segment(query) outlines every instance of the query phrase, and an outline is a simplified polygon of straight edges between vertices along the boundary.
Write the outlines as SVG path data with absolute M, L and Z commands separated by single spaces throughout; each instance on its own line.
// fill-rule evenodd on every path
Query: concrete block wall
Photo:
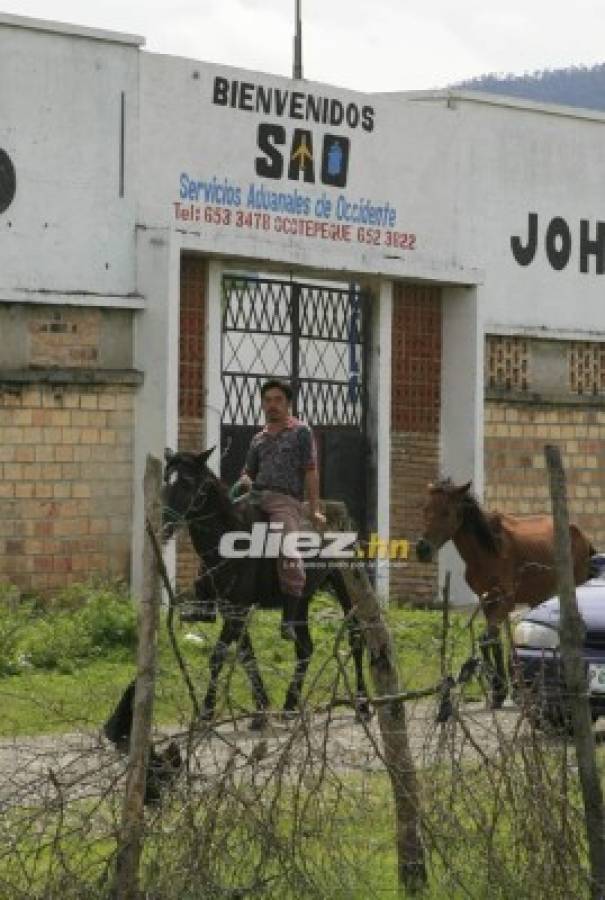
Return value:
M 427 483 L 436 479 L 439 473 L 439 440 L 441 389 L 441 296 L 438 288 L 395 284 L 393 299 L 392 344 L 391 461 L 390 537 L 397 539 L 401 538 L 410 540 L 410 557 L 405 565 L 390 565 L 390 597 L 392 602 L 422 604 L 431 602 L 437 590 L 437 566 L 418 563 L 415 559 L 412 546 L 422 530 L 422 509 Z

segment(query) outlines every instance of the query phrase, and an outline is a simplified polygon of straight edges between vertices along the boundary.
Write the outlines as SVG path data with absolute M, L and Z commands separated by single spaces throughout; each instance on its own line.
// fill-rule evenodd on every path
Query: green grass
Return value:
M 71 588 L 48 606 L 31 601 L 13 610 L 0 598 L 0 699 L 3 710 L 0 726 L 0 735 L 41 734 L 98 728 L 135 673 L 136 607 L 124 592 L 111 585 L 86 585 Z M 437 682 L 440 676 L 441 615 L 437 612 L 392 608 L 387 614 L 394 638 L 402 682 L 409 689 L 425 688 Z M 338 669 L 333 652 L 342 621 L 338 606 L 330 596 L 322 596 L 312 604 L 310 618 L 315 651 L 306 682 L 309 703 L 320 704 L 329 700 Z M 279 613 L 255 610 L 249 627 L 259 663 L 274 709 L 281 706 L 295 661 L 293 647 L 279 639 Z M 168 638 L 164 615 L 159 631 L 157 695 L 155 717 L 157 724 L 187 722 L 191 712 L 188 696 Z M 209 655 L 220 630 L 220 624 L 176 625 L 177 639 L 200 701 L 207 685 Z M 248 682 L 240 666 L 235 664 L 233 647 L 223 673 L 217 710 L 219 714 L 252 710 L 252 704 Z M 449 649 L 454 670 L 470 649 L 464 616 L 453 615 Z M 202 643 L 191 643 L 186 637 L 194 633 Z M 348 647 L 345 637 L 340 648 Z M 354 675 L 351 662 L 347 669 Z
M 147 811 L 141 881 L 153 900 L 189 900 L 239 896 L 232 891 L 261 884 L 253 896 L 282 900 L 394 898 L 404 896 L 397 891 L 393 801 L 389 780 L 385 772 L 300 771 L 294 760 L 261 787 L 248 770 L 214 779 L 199 773 L 195 791 L 188 790 L 186 778 L 181 777 L 158 811 Z M 506 749 L 494 764 L 469 763 L 447 758 L 418 772 L 430 881 L 423 900 L 491 899 L 583 896 L 585 852 L 576 774 L 556 747 L 527 745 Z M 92 585 L 74 587 L 46 607 L 32 600 L 15 608 L 0 596 L 0 731 L 6 737 L 98 729 L 134 674 L 136 610 L 131 600 L 116 586 Z M 0 808 L 0 898 L 10 900 L 82 900 L 107 900 L 122 804 L 121 792 L 63 803 L 49 778 L 47 804 Z M 393 608 L 387 612 L 403 686 L 420 690 L 436 683 L 440 677 L 441 615 L 437 612 Z M 313 706 L 329 700 L 338 670 L 333 651 L 342 620 L 334 601 L 324 596 L 312 605 L 311 626 L 316 651 L 307 679 L 308 700 Z M 256 610 L 249 626 L 259 662 L 274 708 L 280 707 L 294 663 L 293 647 L 279 639 L 279 614 Z M 191 715 L 189 700 L 168 639 L 164 617 L 159 634 L 155 723 L 187 725 Z M 178 640 L 200 700 L 207 683 L 209 657 L 219 626 L 187 625 L 177 629 Z M 225 667 L 217 711 L 219 716 L 252 709 L 247 679 L 231 655 Z M 470 650 L 465 616 L 453 613 L 448 648 L 449 668 L 455 672 Z M 187 641 L 187 633 L 197 634 L 202 644 Z
M 349 900 L 396 896 L 391 804 L 386 776 L 377 773 L 368 781 L 353 777 L 339 784 L 325 784 L 320 791 L 294 790 L 291 784 L 270 788 L 259 798 L 248 784 L 231 785 L 221 797 L 219 788 L 209 785 L 204 794 L 195 798 L 180 795 L 164 805 L 160 815 L 149 814 L 140 871 L 141 885 L 149 891 L 148 896 L 165 900 L 199 900 L 205 898 L 240 896 L 230 892 L 260 883 L 264 888 L 250 895 L 291 900 L 322 897 Z M 110 802 L 75 801 L 62 811 L 33 806 L 0 818 L 0 895 L 7 900 L 49 898 L 101 900 L 111 895 L 109 880 L 113 875 L 120 806 L 117 795 Z M 363 821 L 358 814 L 363 803 Z
M 31 806 L 12 811 L 0 818 L 0 894 L 4 900 L 53 900 L 60 897 L 64 900 L 99 900 L 111 897 L 106 877 L 115 855 L 117 830 L 120 811 L 119 797 L 115 796 L 112 802 L 79 801 L 71 803 L 59 812 L 55 809 Z
M 261 792 L 251 779 L 207 782 L 192 796 L 181 785 L 157 813 L 148 813 L 140 874 L 142 887 L 159 900 L 190 900 L 251 895 L 280 900 L 331 898 L 342 900 L 406 897 L 397 890 L 393 803 L 388 777 L 379 772 L 303 781 L 291 770 L 281 781 L 275 777 Z M 557 804 L 536 816 L 531 784 L 518 756 L 508 778 L 480 767 L 469 767 L 456 785 L 447 767 L 418 772 L 423 804 L 429 882 L 422 900 L 464 900 L 468 897 L 495 900 L 585 897 L 586 856 L 580 820 L 557 821 Z M 85 896 L 97 900 L 110 896 L 104 875 L 112 871 L 121 801 L 116 794 L 111 800 L 74 802 L 62 811 L 53 808 L 18 810 L 0 821 L 0 895 L 9 898 L 80 900 Z M 554 754 L 546 760 L 553 789 L 563 785 Z M 578 808 L 577 782 L 567 785 L 571 808 Z M 254 884 L 263 888 L 248 892 Z

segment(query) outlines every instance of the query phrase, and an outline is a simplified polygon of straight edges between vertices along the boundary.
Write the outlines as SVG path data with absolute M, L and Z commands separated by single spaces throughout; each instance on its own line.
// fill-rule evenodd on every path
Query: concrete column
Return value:
M 167 229 L 141 230 L 137 234 L 137 289 L 145 297 L 145 308 L 136 316 L 134 334 L 134 366 L 144 372 L 144 382 L 136 397 L 134 440 L 134 494 L 131 580 L 134 596 L 140 596 L 143 582 L 143 548 L 144 526 L 143 478 L 147 453 L 162 459 L 165 446 L 176 448 L 178 437 L 178 391 L 180 246 Z M 174 542 L 167 548 L 166 561 L 169 573 L 173 576 L 175 567 Z
M 441 472 L 459 483 L 473 479 L 473 490 L 481 498 L 483 490 L 483 397 L 484 337 L 478 302 L 478 289 L 474 288 L 444 288 L 442 292 L 442 394 L 441 417 Z M 464 581 L 464 565 L 451 541 L 439 553 L 439 586 L 443 586 L 446 570 L 452 572 L 451 599 L 454 603 L 470 603 L 476 599 Z
M 383 279 L 373 297 L 371 325 L 370 369 L 368 373 L 369 395 L 368 426 L 368 438 L 370 454 L 370 463 L 375 469 L 376 495 L 368 497 L 370 529 L 375 529 L 382 540 L 390 538 L 390 463 L 391 451 L 390 442 L 391 420 L 391 339 L 393 291 L 391 282 Z M 377 560 L 376 589 L 381 603 L 386 605 L 389 599 L 390 573 L 389 560 Z
M 208 265 L 208 276 L 206 312 L 207 327 L 205 384 L 206 388 L 205 402 L 206 448 L 214 446 L 215 450 L 208 462 L 209 467 L 218 475 L 220 474 L 221 442 L 221 420 L 224 401 L 221 377 L 222 315 L 222 283 L 223 267 L 220 262 L 210 261 Z

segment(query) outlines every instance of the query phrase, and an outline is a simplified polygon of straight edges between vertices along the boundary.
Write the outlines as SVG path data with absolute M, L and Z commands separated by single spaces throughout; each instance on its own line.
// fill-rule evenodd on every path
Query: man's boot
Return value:
M 280 632 L 283 639 L 291 641 L 296 641 L 296 630 L 295 626 L 298 619 L 298 609 L 301 598 L 288 594 L 283 594 L 283 605 L 282 618 Z

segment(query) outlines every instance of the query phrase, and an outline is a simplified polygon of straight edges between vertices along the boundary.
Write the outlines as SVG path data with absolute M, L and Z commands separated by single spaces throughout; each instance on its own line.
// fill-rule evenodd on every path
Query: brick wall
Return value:
M 95 366 L 99 360 L 102 315 L 99 309 L 79 308 L 44 307 L 39 311 L 35 309 L 29 311 L 28 331 L 30 364 L 39 366 L 86 367 Z
M 435 479 L 439 471 L 439 451 L 441 355 L 441 302 L 439 289 L 407 285 L 394 285 L 392 335 L 391 483 L 390 515 L 391 519 L 391 538 L 405 538 L 414 542 L 422 529 L 422 508 L 427 483 Z M 406 566 L 391 568 L 390 595 L 393 602 L 429 603 L 435 596 L 437 566 L 418 563 L 412 552 Z
M 550 512 L 548 480 L 544 459 L 544 443 L 560 445 L 567 477 L 570 516 L 586 533 L 597 548 L 605 549 L 605 411 L 577 403 L 523 403 L 510 400 L 487 400 L 485 410 L 485 501 L 487 506 L 501 511 L 522 514 Z
M 82 581 L 93 575 L 129 577 L 132 500 L 133 386 L 112 384 L 87 385 L 77 384 L 21 383 L 7 376 L 0 383 L 0 580 L 14 583 L 24 592 L 46 593 L 75 581 Z
M 485 503 L 491 508 L 518 514 L 550 512 L 548 481 L 544 458 L 544 444 L 549 443 L 559 444 L 567 477 L 570 515 L 600 550 L 605 547 L 605 344 L 598 342 L 557 341 L 488 334 L 486 341 L 485 470 Z
M 124 371 L 133 370 L 133 313 L 129 310 L 75 306 L 4 303 L 0 301 L 0 372 L 23 371 L 31 368 Z
M 199 452 L 205 448 L 205 421 L 204 414 L 205 392 L 204 375 L 205 355 L 207 266 L 204 258 L 183 256 L 181 260 L 180 299 L 179 380 L 179 449 Z M 189 589 L 198 571 L 199 562 L 186 532 L 181 530 L 177 538 L 177 590 Z

